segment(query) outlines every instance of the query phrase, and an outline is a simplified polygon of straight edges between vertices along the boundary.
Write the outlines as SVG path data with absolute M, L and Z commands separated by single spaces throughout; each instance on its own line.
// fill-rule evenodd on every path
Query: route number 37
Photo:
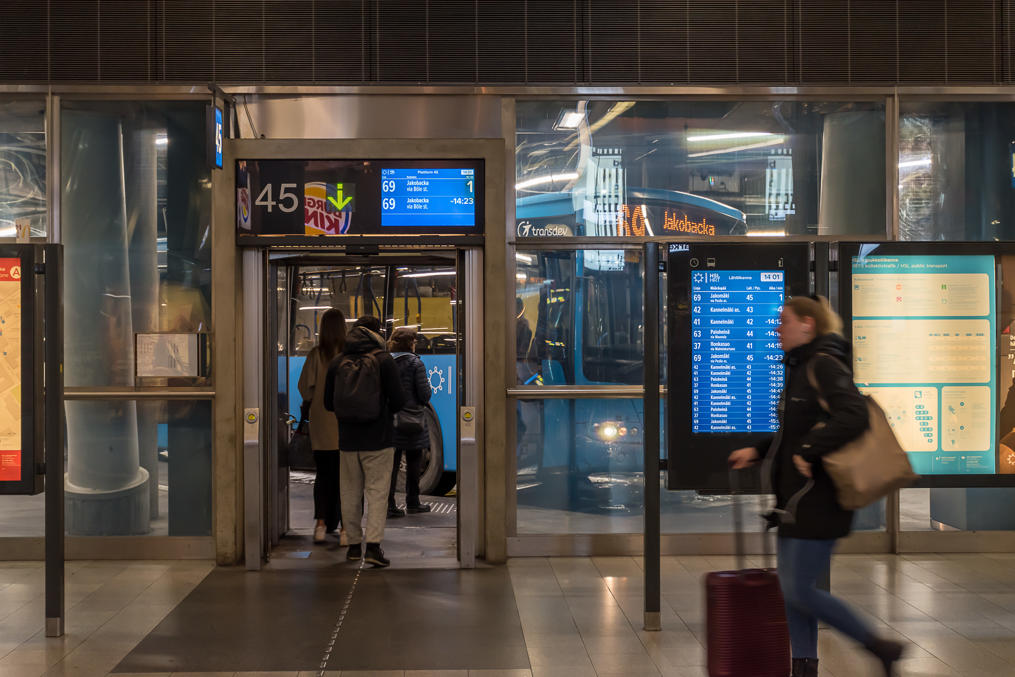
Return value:
M 265 207 L 267 212 L 271 213 L 276 205 L 282 213 L 290 213 L 296 211 L 299 205 L 299 201 L 296 193 L 291 190 L 297 188 L 298 184 L 294 183 L 284 183 L 280 184 L 277 201 L 273 200 L 273 187 L 272 183 L 267 183 L 255 201 L 255 205 Z

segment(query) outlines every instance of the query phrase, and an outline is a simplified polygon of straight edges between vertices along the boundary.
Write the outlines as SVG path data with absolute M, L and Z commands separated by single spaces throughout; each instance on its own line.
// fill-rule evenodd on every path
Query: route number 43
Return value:
M 282 183 L 279 190 L 277 203 L 273 198 L 273 184 L 267 183 L 255 201 L 255 205 L 265 207 L 268 213 L 272 212 L 276 204 L 282 213 L 290 213 L 295 211 L 299 205 L 297 194 L 290 189 L 296 189 L 298 184 L 294 183 Z

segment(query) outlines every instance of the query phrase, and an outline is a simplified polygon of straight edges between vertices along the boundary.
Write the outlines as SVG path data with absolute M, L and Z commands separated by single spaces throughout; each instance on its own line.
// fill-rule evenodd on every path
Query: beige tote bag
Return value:
M 912 469 L 908 457 L 895 436 L 883 410 L 870 396 L 864 395 L 868 411 L 869 426 L 863 433 L 840 448 L 821 457 L 822 465 L 835 485 L 838 502 L 845 510 L 856 510 L 871 504 L 895 490 L 909 486 L 919 477 Z M 813 361 L 807 365 L 808 382 L 818 395 L 818 401 L 823 410 L 831 415 L 829 405 L 822 395 L 813 371 Z M 814 357 L 823 356 L 838 361 L 834 356 L 818 352 Z

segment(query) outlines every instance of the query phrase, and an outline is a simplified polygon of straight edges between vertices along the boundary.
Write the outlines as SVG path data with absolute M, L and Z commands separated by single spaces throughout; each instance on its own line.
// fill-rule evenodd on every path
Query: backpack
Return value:
M 333 407 L 337 419 L 342 422 L 363 423 L 374 421 L 381 417 L 382 403 L 382 392 L 379 355 L 385 351 L 376 349 L 366 353 L 342 353 L 338 358 L 334 373 Z

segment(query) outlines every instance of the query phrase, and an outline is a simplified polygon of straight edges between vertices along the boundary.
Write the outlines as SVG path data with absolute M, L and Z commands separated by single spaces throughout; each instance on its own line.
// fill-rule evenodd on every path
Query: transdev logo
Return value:
M 307 182 L 305 186 L 305 235 L 329 235 L 346 234 L 351 226 L 352 214 L 355 210 L 355 184 L 348 183 Z
M 567 237 L 573 234 L 571 228 L 564 224 L 533 225 L 531 221 L 523 220 L 517 223 L 516 233 L 520 237 Z

